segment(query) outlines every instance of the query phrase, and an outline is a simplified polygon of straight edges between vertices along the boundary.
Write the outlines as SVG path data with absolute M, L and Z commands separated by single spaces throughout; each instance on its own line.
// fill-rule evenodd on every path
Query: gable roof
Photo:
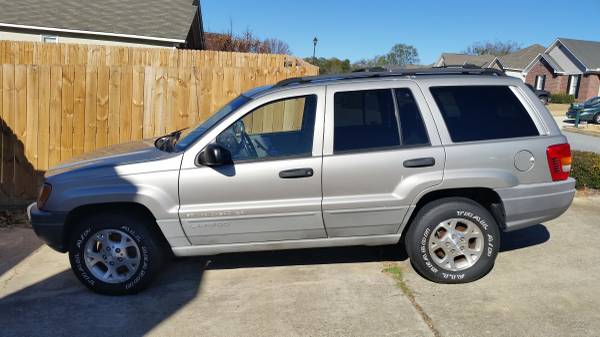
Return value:
M 523 70 L 524 73 L 530 72 L 529 71 L 537 62 L 542 61 L 547 64 L 547 65 L 553 69 L 554 73 L 563 75 L 566 74 L 566 73 L 560 65 L 548 54 L 544 53 L 539 53 Z
M 547 52 L 558 43 L 562 43 L 568 50 L 570 52 L 586 67 L 588 71 L 600 71 L 600 42 L 592 41 L 579 40 L 563 38 L 558 38 L 551 46 L 547 51 Z
M 0 26 L 22 29 L 57 31 L 104 35 L 121 35 L 133 38 L 179 42 L 185 42 L 198 6 L 193 4 L 193 0 L 103 0 L 99 1 L 85 0 L 0 0 Z
M 499 58 L 502 65 L 505 69 L 518 70 L 522 71 L 530 64 L 533 59 L 540 54 L 544 53 L 546 48 L 543 46 L 538 44 L 534 44 L 530 46 L 509 54 L 503 56 Z
M 443 64 L 438 64 L 443 60 L 444 65 L 461 65 L 470 64 L 479 66 L 483 68 L 490 66 L 496 58 L 494 55 L 488 55 L 490 54 L 482 55 L 474 55 L 451 53 L 442 53 L 440 60 L 436 65 L 440 66 Z

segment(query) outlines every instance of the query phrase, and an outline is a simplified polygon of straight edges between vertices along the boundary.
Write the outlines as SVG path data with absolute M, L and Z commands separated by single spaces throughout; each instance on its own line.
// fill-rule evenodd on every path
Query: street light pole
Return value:
M 314 37 L 313 42 L 313 66 L 316 62 L 316 48 L 318 41 L 317 37 Z

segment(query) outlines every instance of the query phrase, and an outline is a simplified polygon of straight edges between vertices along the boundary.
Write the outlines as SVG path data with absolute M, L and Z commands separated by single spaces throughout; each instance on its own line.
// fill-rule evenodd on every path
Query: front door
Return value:
M 182 225 L 192 244 L 197 245 L 258 242 L 284 240 L 321 238 L 326 236 L 322 219 L 321 208 L 322 193 L 321 186 L 323 103 L 324 89 L 316 88 L 309 92 L 305 89 L 274 98 L 250 110 L 232 123 L 211 141 L 220 145 L 231 152 L 233 164 L 217 167 L 182 167 L 180 178 L 180 216 Z
M 392 81 L 381 84 L 342 84 L 328 87 L 323 170 L 323 216 L 329 237 L 336 237 L 393 234 L 398 232 L 406 214 L 419 192 L 442 181 L 445 155 L 430 112 L 417 85 L 410 81 Z

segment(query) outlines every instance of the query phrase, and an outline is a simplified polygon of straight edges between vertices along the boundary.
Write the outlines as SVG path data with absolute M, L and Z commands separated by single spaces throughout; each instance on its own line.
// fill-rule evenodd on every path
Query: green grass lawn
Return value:
M 572 152 L 573 157 L 571 175 L 573 177 L 577 180 L 576 188 L 581 189 L 585 188 L 600 189 L 600 154 L 590 152 L 576 151 Z

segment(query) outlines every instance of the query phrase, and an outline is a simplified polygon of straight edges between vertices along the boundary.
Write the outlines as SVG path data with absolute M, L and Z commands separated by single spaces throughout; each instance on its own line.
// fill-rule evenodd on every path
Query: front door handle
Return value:
M 293 169 L 281 171 L 278 176 L 283 179 L 291 179 L 300 178 L 311 177 L 315 174 L 314 173 L 313 169 L 309 168 L 302 168 L 298 169 Z
M 430 167 L 435 165 L 435 159 L 431 157 L 426 157 L 428 158 L 420 158 L 403 161 L 405 162 L 403 164 L 405 168 L 415 168 Z

